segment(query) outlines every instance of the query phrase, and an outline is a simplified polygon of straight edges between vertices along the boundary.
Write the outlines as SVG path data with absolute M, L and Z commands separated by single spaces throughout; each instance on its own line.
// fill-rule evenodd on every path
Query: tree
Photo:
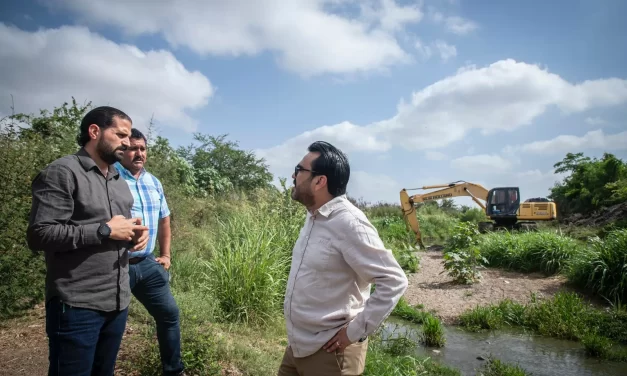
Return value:
M 200 145 L 192 145 L 186 148 L 179 148 L 179 154 L 189 162 L 197 173 L 199 186 L 206 186 L 207 182 L 216 182 L 216 178 L 226 178 L 235 190 L 250 190 L 269 187 L 273 177 L 263 159 L 258 157 L 252 152 L 239 149 L 237 142 L 225 141 L 227 135 L 213 136 L 196 133 L 193 140 L 200 142 Z
M 563 160 L 554 164 L 556 173 L 571 173 L 562 182 L 558 183 L 552 188 L 549 197 L 556 202 L 560 216 L 566 216 L 576 213 L 587 214 L 600 208 L 627 201 L 627 164 L 610 153 L 604 153 L 602 159 L 592 159 L 580 153 L 568 153 Z

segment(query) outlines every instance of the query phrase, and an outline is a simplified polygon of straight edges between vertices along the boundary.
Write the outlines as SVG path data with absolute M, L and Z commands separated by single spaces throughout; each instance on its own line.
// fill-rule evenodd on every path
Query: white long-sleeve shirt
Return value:
M 347 334 L 352 343 L 374 332 L 389 315 L 407 288 L 407 277 L 390 250 L 386 249 L 375 228 L 363 213 L 342 195 L 328 202 L 313 213 L 308 213 L 307 218 L 293 249 L 292 262 L 285 296 L 284 309 L 289 343 L 295 357 L 303 357 L 313 354 L 334 336 L 341 327 L 348 323 Z M 371 283 L 376 285 L 374 293 L 370 294 Z

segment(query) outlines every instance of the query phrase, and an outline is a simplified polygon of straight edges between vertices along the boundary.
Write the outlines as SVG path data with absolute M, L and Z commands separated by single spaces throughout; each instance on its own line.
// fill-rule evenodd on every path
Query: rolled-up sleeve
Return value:
M 60 165 L 50 165 L 40 172 L 32 182 L 32 200 L 31 211 L 27 233 L 27 240 L 30 250 L 52 252 L 77 249 L 89 245 L 97 245 L 102 243 L 97 235 L 98 223 L 83 225 L 75 225 L 70 223 L 74 209 L 73 193 L 75 188 L 73 174 L 67 167 Z
M 347 263 L 361 279 L 376 285 L 375 290 L 366 302 L 364 309 L 348 324 L 347 333 L 349 339 L 353 342 L 366 335 L 372 334 L 390 314 L 408 287 L 408 279 L 391 251 L 385 247 L 376 230 L 370 223 L 355 219 L 350 222 L 346 232 L 346 237 L 342 245 L 342 253 Z

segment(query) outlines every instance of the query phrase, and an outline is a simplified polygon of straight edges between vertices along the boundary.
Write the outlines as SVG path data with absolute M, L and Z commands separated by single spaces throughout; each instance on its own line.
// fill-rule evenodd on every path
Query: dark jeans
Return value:
M 87 376 L 91 375 L 106 376 L 113 375 L 118 352 L 125 328 L 128 310 L 110 312 L 106 312 L 68 306 L 56 297 L 46 303 L 46 331 L 49 338 L 49 376 Z
M 177 375 L 183 371 L 181 352 L 179 309 L 170 291 L 169 284 L 169 274 L 162 265 L 158 263 L 153 255 L 149 255 L 144 260 L 129 266 L 130 285 L 133 295 L 140 301 L 155 320 L 161 360 L 164 375 Z

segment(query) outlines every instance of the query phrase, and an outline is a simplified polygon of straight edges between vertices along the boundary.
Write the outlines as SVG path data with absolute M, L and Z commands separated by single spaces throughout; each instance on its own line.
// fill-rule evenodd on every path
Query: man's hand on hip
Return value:
M 167 270 L 169 269 L 171 264 L 170 257 L 168 256 L 161 256 L 154 259 L 158 262 Z
M 340 351 L 341 353 L 347 346 L 351 345 L 351 341 L 349 339 L 347 335 L 347 326 L 344 326 L 337 332 L 335 336 L 328 341 L 323 347 L 328 352 Z

